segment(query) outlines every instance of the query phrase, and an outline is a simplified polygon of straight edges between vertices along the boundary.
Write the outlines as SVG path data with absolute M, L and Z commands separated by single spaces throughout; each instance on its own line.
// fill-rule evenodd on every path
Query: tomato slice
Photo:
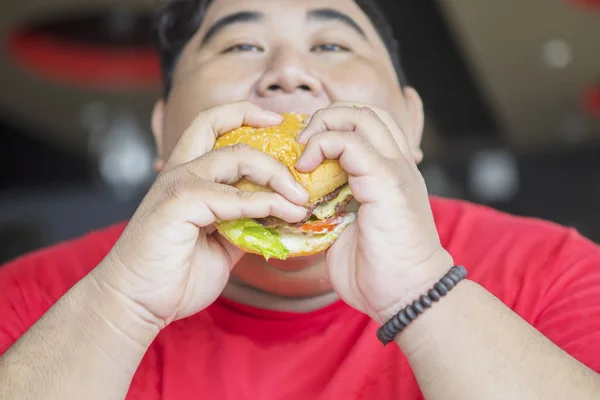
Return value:
M 333 231 L 342 221 L 344 219 L 338 216 L 336 216 L 326 219 L 312 222 L 308 222 L 300 226 L 299 229 L 304 232 L 319 233 L 327 233 Z

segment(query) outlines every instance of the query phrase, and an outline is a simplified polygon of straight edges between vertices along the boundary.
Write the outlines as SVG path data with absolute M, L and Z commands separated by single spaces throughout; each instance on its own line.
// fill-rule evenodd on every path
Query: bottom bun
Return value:
M 230 242 L 245 252 L 264 256 L 267 260 L 271 258 L 285 259 L 298 257 L 309 256 L 326 251 L 337 239 L 340 233 L 352 223 L 356 219 L 356 214 L 352 213 L 344 215 L 343 220 L 333 231 L 324 234 L 310 235 L 305 235 L 299 231 L 290 233 L 289 229 L 284 233 L 275 231 L 278 240 L 286 250 L 285 256 L 281 254 L 277 255 L 260 250 L 261 244 L 258 240 L 239 233 L 239 230 L 229 228 L 230 223 L 217 223 L 216 226 L 219 233 Z M 243 244 L 245 243 L 254 243 L 253 247 Z

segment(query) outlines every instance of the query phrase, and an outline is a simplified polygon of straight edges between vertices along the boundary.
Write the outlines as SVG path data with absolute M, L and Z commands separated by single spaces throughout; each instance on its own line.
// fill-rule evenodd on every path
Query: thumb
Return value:
M 225 238 L 217 232 L 213 232 L 211 235 L 216 239 L 223 248 L 225 253 L 230 261 L 230 270 L 234 268 L 234 267 L 239 261 L 246 253 L 242 250 L 232 244 Z

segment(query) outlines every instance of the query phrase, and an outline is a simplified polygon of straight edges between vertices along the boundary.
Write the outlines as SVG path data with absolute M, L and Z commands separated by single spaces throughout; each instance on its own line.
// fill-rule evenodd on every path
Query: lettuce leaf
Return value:
M 264 256 L 267 261 L 271 257 L 285 260 L 289 252 L 287 248 L 281 243 L 276 232 L 268 229 L 249 218 L 243 218 L 235 221 L 222 221 L 218 222 L 219 227 L 230 241 L 235 245 L 256 251 Z

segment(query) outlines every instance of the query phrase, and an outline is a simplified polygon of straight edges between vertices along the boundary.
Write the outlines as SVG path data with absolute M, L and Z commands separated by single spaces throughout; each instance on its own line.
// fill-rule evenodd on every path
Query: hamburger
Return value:
M 233 244 L 246 252 L 261 255 L 266 259 L 273 258 L 282 259 L 312 255 L 326 250 L 334 243 L 338 236 L 356 217 L 355 213 L 345 211 L 352 198 L 352 194 L 348 182 L 348 176 L 336 160 L 326 160 L 313 171 L 309 173 L 300 173 L 294 167 L 305 147 L 296 141 L 296 135 L 303 129 L 306 116 L 293 113 L 282 114 L 284 122 L 278 126 L 265 128 L 256 128 L 244 126 L 227 133 L 217 139 L 214 149 L 236 144 L 245 144 L 270 155 L 286 166 L 294 178 L 309 193 L 309 201 L 305 206 L 308 214 L 301 222 L 291 224 L 273 216 L 257 219 L 244 218 L 233 221 L 217 221 L 216 226 L 219 233 Z M 271 189 L 257 185 L 243 178 L 234 185 L 238 189 L 251 192 L 264 191 L 271 191 Z

